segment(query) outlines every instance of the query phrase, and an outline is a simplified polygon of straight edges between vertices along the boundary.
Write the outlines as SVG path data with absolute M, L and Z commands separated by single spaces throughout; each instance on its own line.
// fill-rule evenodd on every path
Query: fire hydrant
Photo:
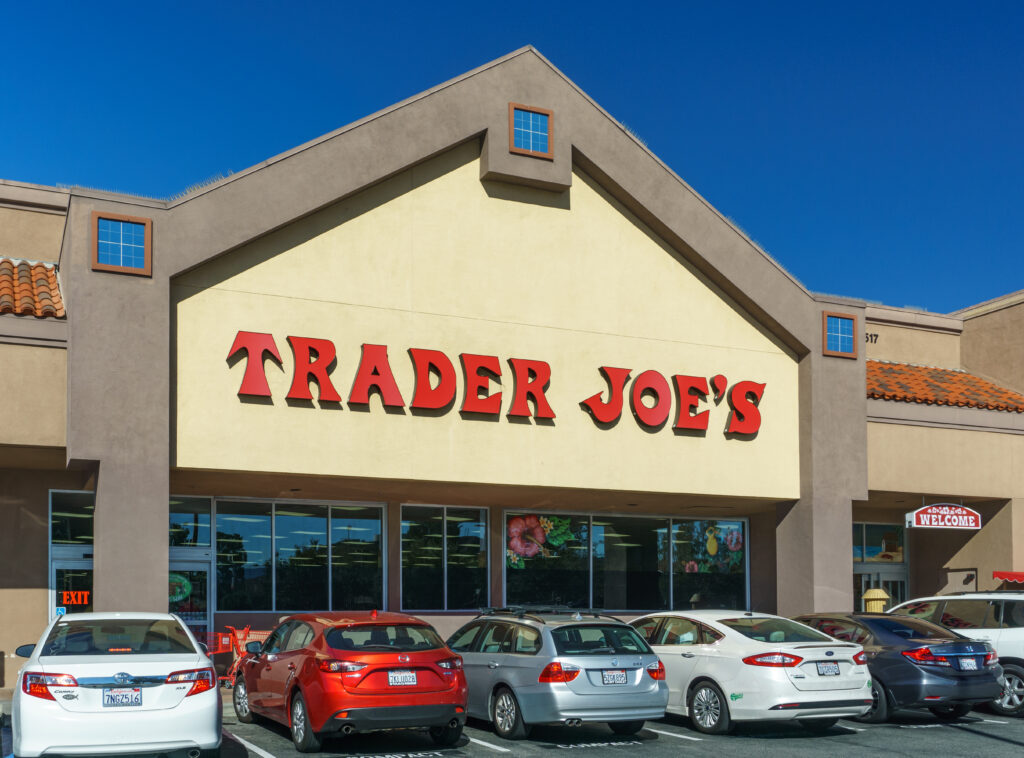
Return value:
M 872 588 L 863 593 L 863 598 L 866 612 L 884 612 L 891 597 L 882 588 Z

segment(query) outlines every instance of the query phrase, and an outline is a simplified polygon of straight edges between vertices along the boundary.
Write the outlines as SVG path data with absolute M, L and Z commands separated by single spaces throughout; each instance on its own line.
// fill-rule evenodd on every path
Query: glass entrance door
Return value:
M 201 642 L 205 642 L 208 635 L 212 633 L 209 577 L 210 571 L 209 564 L 204 562 L 193 562 L 171 561 L 169 565 L 168 605 L 169 613 L 177 613 Z
M 906 571 L 902 567 L 895 570 L 879 570 L 873 567 L 854 566 L 854 611 L 861 612 L 866 610 L 863 598 L 864 593 L 873 588 L 879 588 L 885 591 L 890 598 L 885 605 L 884 611 L 905 601 L 907 597 L 907 584 Z
M 51 594 L 50 617 L 71 613 L 89 612 L 93 610 L 93 564 L 91 560 L 70 560 L 54 559 L 51 564 Z

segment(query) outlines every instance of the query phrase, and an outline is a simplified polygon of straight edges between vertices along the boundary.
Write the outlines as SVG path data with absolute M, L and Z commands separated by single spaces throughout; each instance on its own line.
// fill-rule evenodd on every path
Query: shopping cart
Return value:
M 219 677 L 220 682 L 228 689 L 232 688 L 241 663 L 246 654 L 245 645 L 251 641 L 264 642 L 270 635 L 271 631 L 253 631 L 249 625 L 241 629 L 230 626 L 225 626 L 229 632 L 216 635 L 224 638 L 228 646 L 223 652 L 234 652 L 234 658 L 224 675 Z

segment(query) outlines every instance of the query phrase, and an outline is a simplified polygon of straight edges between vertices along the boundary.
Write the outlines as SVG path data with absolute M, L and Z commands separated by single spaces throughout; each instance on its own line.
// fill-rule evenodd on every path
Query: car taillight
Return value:
M 860 651 L 853 656 L 853 660 L 855 664 L 860 665 L 867 665 L 867 657 L 864 651 Z
M 999 662 L 998 656 L 996 652 L 989 652 L 985 654 L 984 665 L 987 666 L 993 666 Z
M 747 657 L 742 659 L 745 664 L 757 666 L 770 667 L 795 667 L 804 660 L 801 657 L 784 653 L 766 653 Z
M 951 662 L 944 656 L 937 656 L 927 647 L 922 647 L 913 649 L 901 651 L 902 655 L 921 665 L 943 666 L 947 667 L 951 666 Z
M 446 670 L 445 673 L 453 673 L 457 670 L 461 670 L 463 667 L 463 662 L 460 656 L 450 658 L 441 660 L 437 662 L 438 666 Z
M 186 697 L 215 689 L 217 680 L 216 674 L 214 670 L 210 668 L 205 668 L 201 669 L 185 670 L 171 673 L 165 680 L 166 684 L 192 683 L 190 690 L 186 693 Z
M 56 700 L 49 691 L 48 687 L 78 687 L 77 681 L 73 676 L 65 674 L 48 674 L 27 672 L 24 676 L 22 682 L 22 690 L 25 694 L 45 700 Z
M 360 671 L 368 666 L 367 664 L 333 659 L 319 659 L 318 666 L 320 670 L 327 673 L 352 673 Z
M 665 668 L 662 662 L 659 659 L 657 662 L 650 664 L 646 667 L 646 671 L 651 678 L 657 681 L 665 680 L 666 676 Z
M 556 661 L 551 663 L 546 666 L 540 675 L 538 681 L 541 683 L 566 683 L 575 680 L 581 672 L 580 668 L 570 664 L 562 664 Z

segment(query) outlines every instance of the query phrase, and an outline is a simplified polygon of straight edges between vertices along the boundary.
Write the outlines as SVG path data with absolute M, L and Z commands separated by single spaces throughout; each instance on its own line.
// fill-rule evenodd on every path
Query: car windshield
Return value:
M 606 625 L 582 625 L 562 626 L 553 630 L 552 635 L 558 655 L 587 655 L 641 653 L 651 653 L 652 651 L 639 635 L 630 626 Z
M 421 625 L 389 624 L 334 627 L 328 630 L 325 636 L 328 646 L 336 650 L 346 650 L 371 652 L 384 651 L 412 651 L 436 649 L 445 646 L 432 627 Z
M 170 619 L 97 619 L 57 621 L 43 645 L 40 656 L 66 656 L 129 655 L 133 654 L 154 655 L 196 654 L 197 650 L 183 628 L 177 621 Z
M 880 630 L 891 633 L 906 639 L 957 639 L 963 636 L 933 623 L 918 619 L 903 617 L 878 618 L 862 619 L 862 621 L 875 630 Z
M 721 619 L 719 623 L 751 639 L 762 642 L 779 643 L 820 642 L 834 642 L 831 638 L 804 625 L 782 618 L 747 618 Z

